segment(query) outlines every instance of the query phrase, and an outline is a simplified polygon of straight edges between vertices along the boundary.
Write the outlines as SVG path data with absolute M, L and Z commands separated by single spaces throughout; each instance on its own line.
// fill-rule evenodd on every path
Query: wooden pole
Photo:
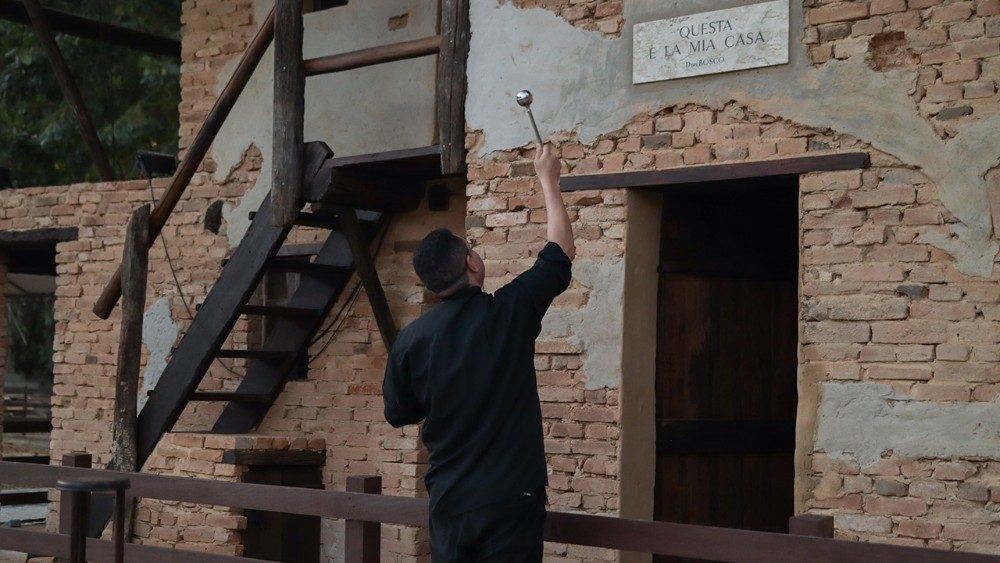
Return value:
M 149 238 L 150 205 L 140 206 L 134 213 L 127 226 L 123 259 L 123 292 L 122 319 L 118 355 L 112 450 L 112 468 L 120 471 L 133 472 L 138 471 L 137 456 L 136 427 L 138 388 L 141 363 L 143 317 L 147 284 Z M 124 538 L 131 538 L 133 504 L 129 502 L 127 506 L 116 508 L 116 512 L 123 516 L 125 526 L 121 531 Z
M 37 0 L 23 0 L 26 9 L 40 43 L 45 51 L 64 96 L 72 109 L 78 129 L 83 139 L 95 167 L 102 180 L 113 181 L 114 175 L 110 163 L 70 70 L 55 40 L 44 13 Z
M 439 53 L 441 45 L 441 35 L 434 36 L 333 55 L 305 60 L 304 65 L 305 76 L 313 76 L 343 71 L 363 67 L 420 57 Z
M 189 184 L 226 119 L 273 39 L 274 29 L 274 14 L 272 10 L 245 51 L 237 67 L 185 154 L 166 192 L 151 213 L 149 243 L 153 243 Z M 102 319 L 108 319 L 122 293 L 121 281 L 122 269 L 120 265 L 93 307 L 93 312 Z
M 78 513 L 80 509 L 76 506 L 79 496 L 67 491 L 60 491 L 59 496 L 60 500 L 58 529 L 60 534 L 69 535 L 73 524 L 74 515 Z M 67 467 L 73 467 L 88 468 L 92 467 L 92 458 L 91 454 L 79 452 L 69 453 L 63 455 L 61 461 L 62 466 Z M 66 563 L 68 560 L 64 558 L 56 558 L 56 563 Z M 82 508 L 85 510 L 90 506 L 86 506 Z
M 465 100 L 467 87 L 466 72 L 471 35 L 469 17 L 469 0 L 441 0 L 440 32 L 442 40 L 437 69 L 436 94 L 436 117 L 438 125 L 437 137 L 441 148 L 442 173 L 448 175 L 465 173 Z
M 181 53 L 181 44 L 179 40 L 107 23 L 58 10 L 43 7 L 42 11 L 48 24 L 55 33 L 64 34 L 118 46 L 158 56 L 168 57 L 179 60 Z M 30 26 L 32 24 L 24 5 L 20 0 L 0 0 L 0 19 Z
M 348 520 L 345 523 L 345 563 L 377 563 L 381 560 L 380 556 L 381 524 L 377 522 L 371 522 Z M 382 487 L 381 476 L 348 476 L 346 491 L 380 495 Z
M 397 332 L 395 324 L 367 242 L 354 209 L 342 207 L 336 209 L 341 228 L 349 244 L 354 261 L 356 271 L 368 298 L 382 338 L 387 350 L 392 348 Z
M 274 65 L 274 99 L 272 164 L 272 225 L 280 227 L 291 227 L 302 206 L 303 132 L 304 122 L 304 90 L 305 80 L 302 55 L 303 29 L 302 12 L 302 0 L 277 0 L 275 4 Z

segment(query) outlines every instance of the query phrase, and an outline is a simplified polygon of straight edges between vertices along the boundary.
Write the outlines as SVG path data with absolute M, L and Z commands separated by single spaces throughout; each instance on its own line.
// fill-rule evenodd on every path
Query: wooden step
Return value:
M 279 271 L 314 276 L 328 276 L 349 274 L 352 270 L 348 267 L 337 265 L 325 264 L 295 260 L 273 260 L 269 266 L 269 270 L 274 271 Z
M 303 276 L 286 306 L 322 310 L 325 314 L 306 321 L 277 318 L 261 348 L 277 350 L 299 350 L 308 346 L 310 340 L 322 326 L 325 315 L 348 287 L 354 267 L 350 246 L 344 234 L 333 230 L 320 251 L 315 257 L 312 264 L 337 265 L 343 274 L 335 276 Z M 242 392 L 278 396 L 286 381 L 288 375 L 276 363 L 264 362 L 249 362 L 237 389 Z M 216 433 L 229 434 L 251 432 L 268 413 L 269 404 L 231 403 L 227 405 L 211 430 Z M 365 234 L 370 244 L 387 222 L 383 215 L 357 212 L 358 219 L 365 223 Z
M 289 351 L 255 350 L 229 349 L 221 349 L 216 352 L 215 357 L 219 358 L 242 359 L 254 359 L 275 361 L 279 361 L 291 357 L 293 353 Z
M 268 316 L 279 317 L 293 319 L 311 319 L 323 313 L 316 309 L 275 305 L 245 305 L 240 310 L 241 314 L 247 315 Z
M 196 391 L 190 397 L 190 401 L 215 402 L 232 402 L 266 404 L 270 402 L 272 398 L 269 394 L 247 393 L 232 391 Z
M 282 246 L 279 250 L 277 254 L 278 257 L 312 257 L 319 253 L 322 247 L 322 243 L 309 243 L 305 244 L 291 244 Z
M 329 215 L 322 215 L 314 213 L 300 212 L 294 223 L 299 226 L 333 230 L 337 230 L 339 226 L 339 222 L 336 217 Z

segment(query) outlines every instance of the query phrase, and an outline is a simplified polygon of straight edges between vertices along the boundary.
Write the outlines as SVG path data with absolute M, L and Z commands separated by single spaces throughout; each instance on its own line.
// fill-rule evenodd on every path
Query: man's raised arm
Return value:
M 557 243 L 571 260 L 575 258 L 575 247 L 573 234 L 568 214 L 560 192 L 559 182 L 561 165 L 551 145 L 546 144 L 537 148 L 534 163 L 535 169 L 543 190 L 547 214 L 547 234 L 548 240 Z

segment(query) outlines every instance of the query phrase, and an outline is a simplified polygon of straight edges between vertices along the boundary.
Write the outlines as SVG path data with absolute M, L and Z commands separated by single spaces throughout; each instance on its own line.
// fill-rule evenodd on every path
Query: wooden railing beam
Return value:
M 201 164 L 207 152 L 271 42 L 274 34 L 274 15 L 272 11 L 267 17 L 244 53 L 237 67 L 187 150 L 168 188 L 151 213 L 149 244 L 154 242 L 185 191 L 190 181 Z M 121 283 L 122 269 L 120 265 L 94 306 L 92 311 L 100 318 L 107 320 L 121 295 L 122 288 Z
M 904 561 L 908 563 L 1000 563 L 999 556 L 965 552 L 958 552 L 796 535 L 572 513 L 548 512 L 544 539 L 550 542 L 711 560 L 753 563 L 798 563 L 804 561 Z M 0 481 L 11 485 L 52 487 L 58 479 L 100 479 L 127 478 L 131 483 L 130 494 L 139 497 L 340 519 L 412 526 L 427 526 L 428 499 L 348 492 L 322 491 L 295 487 L 227 482 L 182 477 L 116 472 L 101 470 L 0 462 Z
M 322 57 L 304 60 L 305 76 L 313 76 L 338 72 L 364 67 L 436 54 L 440 51 L 442 38 L 439 34 L 431 37 L 385 45 Z

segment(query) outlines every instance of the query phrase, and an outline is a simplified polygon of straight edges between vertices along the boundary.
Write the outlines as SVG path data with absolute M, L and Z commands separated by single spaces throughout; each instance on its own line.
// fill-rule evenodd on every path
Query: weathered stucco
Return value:
M 622 310 L 624 279 L 624 261 L 619 258 L 604 260 L 579 260 L 574 263 L 573 275 L 576 282 L 590 290 L 586 306 L 578 309 L 551 308 L 544 318 L 539 340 L 559 340 L 580 348 L 584 354 L 583 372 L 587 389 L 618 388 L 621 382 L 622 326 Z
M 425 57 L 328 75 L 306 78 L 304 139 L 326 141 L 338 156 L 424 146 L 432 144 L 434 131 L 434 91 L 436 62 L 434 57 Z M 394 2 L 352 2 L 345 6 L 309 14 L 304 17 L 304 58 L 313 58 L 429 36 L 435 34 L 437 14 L 432 5 L 416 0 L 402 0 Z M 212 156 L 217 164 L 216 179 L 222 181 L 242 160 L 244 154 L 251 145 L 258 147 L 264 158 L 259 180 L 237 207 L 227 207 L 224 212 L 231 246 L 236 246 L 249 226 L 248 212 L 255 211 L 270 188 L 273 102 L 273 50 L 269 48 L 213 145 Z M 215 89 L 220 93 L 238 63 L 237 58 L 230 61 L 221 72 Z M 255 0 L 254 5 L 255 22 L 263 21 L 274 2 Z M 407 26 L 390 30 L 389 19 L 408 12 Z
M 905 394 L 894 391 L 890 385 L 867 382 L 827 382 L 822 385 L 816 447 L 836 458 L 850 453 L 863 467 L 875 463 L 887 452 L 915 458 L 925 457 L 976 456 L 995 458 L 1000 456 L 1000 404 L 992 402 L 943 404 L 939 402 L 919 401 Z
M 148 357 L 142 381 L 142 388 L 139 393 L 138 403 L 140 410 L 148 398 L 148 394 L 155 386 L 166 365 L 172 347 L 177 339 L 181 327 L 171 318 L 170 297 L 160 297 L 144 312 L 143 323 L 143 343 L 148 351 Z
M 925 117 L 920 116 L 910 94 L 915 86 L 916 70 L 874 71 L 860 56 L 813 67 L 801 42 L 803 16 L 801 3 L 791 2 L 792 45 L 789 64 L 762 69 L 640 85 L 631 84 L 632 23 L 672 17 L 746 4 L 738 0 L 669 1 L 635 0 L 626 3 L 626 25 L 620 38 L 607 37 L 598 32 L 580 29 L 544 9 L 519 9 L 509 4 L 473 2 L 471 14 L 473 32 L 469 63 L 470 82 L 467 109 L 468 127 L 485 132 L 480 154 L 526 145 L 533 137 L 522 110 L 512 102 L 515 91 L 528 87 L 535 95 L 534 111 L 543 135 L 574 131 L 585 144 L 603 133 L 618 129 L 636 115 L 683 103 L 697 103 L 719 108 L 732 99 L 758 113 L 774 115 L 814 128 L 828 128 L 857 138 L 920 169 L 939 186 L 941 202 L 961 221 L 953 227 L 954 236 L 928 236 L 923 240 L 952 254 L 963 274 L 989 277 L 1000 245 L 993 238 L 984 174 L 1000 161 L 1000 144 L 995 142 L 995 133 L 1000 127 L 1000 116 L 962 125 L 956 137 L 943 140 Z

